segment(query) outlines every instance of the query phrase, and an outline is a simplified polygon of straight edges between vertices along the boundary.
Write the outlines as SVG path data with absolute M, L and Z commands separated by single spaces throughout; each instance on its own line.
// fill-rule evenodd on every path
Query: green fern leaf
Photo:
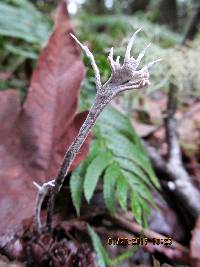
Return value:
M 90 152 L 88 156 L 85 161 L 84 161 L 73 171 L 71 176 L 70 179 L 70 188 L 72 200 L 72 202 L 76 210 L 78 216 L 80 215 L 80 211 L 81 199 L 83 191 L 83 182 L 86 170 L 89 165 L 97 155 L 101 146 L 101 141 L 99 140 L 93 140 L 91 143 L 90 148 Z
M 78 214 L 80 207 L 80 198 L 76 197 L 80 191 L 82 195 L 81 187 L 82 185 L 85 197 L 88 202 L 91 200 L 100 176 L 104 173 L 103 178 L 103 193 L 105 204 L 108 209 L 111 213 L 115 213 L 115 202 L 118 201 L 122 209 L 126 211 L 127 209 L 128 195 L 130 195 L 131 206 L 137 221 L 141 223 L 145 219 L 144 215 L 150 212 L 150 206 L 155 206 L 155 202 L 149 189 L 155 190 L 155 188 L 158 184 L 157 179 L 154 173 L 149 160 L 142 145 L 139 138 L 132 127 L 128 119 L 122 114 L 112 108 L 108 107 L 98 121 L 94 131 L 95 138 L 90 147 L 90 153 L 86 160 L 82 163 L 82 167 L 79 172 L 79 176 L 82 177 L 82 181 L 77 182 L 74 176 L 72 176 L 71 187 L 74 186 L 72 197 L 73 202 Z
M 103 111 L 99 119 L 99 121 L 102 127 L 104 125 L 108 127 L 111 126 L 112 129 L 116 129 L 118 131 L 123 131 L 130 135 L 131 137 L 133 134 L 133 132 L 132 127 L 129 121 L 123 114 L 119 112 L 115 109 L 109 106 Z
M 39 44 L 40 48 L 44 44 L 49 34 L 50 25 L 49 24 L 48 19 L 44 20 L 44 16 L 28 1 L 23 1 L 15 1 L 16 5 L 9 4 L 5 3 L 0 3 L 0 35 L 17 38 L 21 39 L 27 42 L 32 43 Z
M 102 148 L 102 140 L 101 140 L 95 139 L 97 140 L 93 140 L 90 145 L 90 152 L 86 159 L 81 163 L 82 168 L 80 170 L 80 175 L 85 177 L 86 172 L 88 167 L 91 163 L 97 156 L 101 151 L 103 152 L 104 150 Z
M 123 175 L 119 177 L 117 181 L 117 187 L 116 192 L 119 203 L 122 209 L 126 211 L 127 209 L 127 198 L 128 188 L 128 184 L 126 180 Z
M 145 172 L 131 159 L 124 158 L 120 157 L 114 157 L 116 162 L 119 164 L 120 168 L 128 171 L 135 174 L 139 177 L 150 187 L 152 187 L 152 184 L 149 178 Z
M 76 210 L 78 217 L 80 214 L 80 207 L 82 194 L 83 188 L 83 178 L 80 174 L 82 165 L 81 167 L 81 165 L 77 167 L 73 172 L 70 179 L 70 187 L 72 199 L 73 204 Z
M 138 195 L 135 191 L 132 191 L 130 196 L 131 200 L 130 203 L 131 201 L 131 208 L 134 215 L 134 217 L 137 223 L 141 225 L 143 221 L 142 220 L 143 218 L 142 214 L 143 216 L 142 207 L 140 201 L 140 199 Z
M 89 202 L 92 197 L 96 186 L 99 178 L 102 173 L 109 164 L 111 163 L 112 159 L 111 154 L 106 152 L 102 152 L 98 154 L 90 164 L 87 169 L 84 181 L 84 193 L 87 201 Z
M 89 235 L 92 241 L 92 244 L 97 255 L 97 262 L 99 267 L 106 267 L 107 262 L 109 262 L 108 256 L 107 252 L 103 246 L 99 237 L 95 232 L 92 227 L 88 225 L 88 227 L 87 225 Z
M 119 266 L 120 263 L 126 260 L 132 256 L 133 256 L 134 252 L 136 252 L 138 250 L 138 246 L 133 246 L 132 248 L 122 253 L 118 256 L 113 259 L 111 259 L 109 260 L 109 264 L 107 265 L 112 266 Z
M 145 200 L 149 202 L 150 204 L 154 205 L 154 200 L 151 194 L 148 189 L 145 185 L 145 184 L 140 181 L 140 177 L 139 177 L 134 174 L 127 171 L 123 170 L 123 174 L 127 181 L 129 185 L 132 189 L 133 191 L 138 192 L 136 193 Z
M 147 219 L 151 212 L 151 208 L 147 202 L 145 200 L 144 202 L 142 198 L 141 200 L 142 212 L 142 218 L 143 226 L 144 228 L 148 228 L 148 223 Z
M 99 267 L 112 266 L 116 266 L 120 264 L 122 262 L 131 257 L 138 248 L 138 246 L 134 246 L 134 247 L 122 253 L 118 256 L 114 258 L 113 259 L 109 258 L 109 256 L 101 241 L 99 237 L 96 233 L 91 226 L 88 225 L 87 228 L 88 228 L 88 232 L 92 242 L 92 244 L 97 255 L 97 262 Z
M 138 172 L 140 167 L 143 172 L 142 177 L 148 176 L 149 185 L 150 183 L 159 189 L 159 184 L 157 179 L 151 166 L 149 159 L 146 154 L 145 150 L 139 138 L 135 132 L 128 119 L 128 118 L 116 110 L 109 106 L 102 114 L 98 122 L 98 126 L 101 133 L 105 141 L 108 148 L 112 151 L 113 155 L 127 159 L 138 165 L 137 171 Z
M 146 166 L 144 163 L 143 155 L 141 155 L 141 151 L 135 151 L 136 149 L 133 143 L 128 139 L 124 136 L 117 132 L 113 133 L 113 134 L 110 132 L 104 132 L 102 131 L 103 138 L 104 137 L 107 141 L 107 145 L 114 155 L 119 156 L 126 158 L 131 159 L 142 168 L 146 169 L 145 168 Z
M 115 211 L 115 184 L 119 175 L 119 167 L 114 164 L 110 164 L 112 165 L 109 165 L 105 172 L 104 177 L 104 183 L 103 190 L 104 198 L 106 206 L 111 213 L 113 214 Z

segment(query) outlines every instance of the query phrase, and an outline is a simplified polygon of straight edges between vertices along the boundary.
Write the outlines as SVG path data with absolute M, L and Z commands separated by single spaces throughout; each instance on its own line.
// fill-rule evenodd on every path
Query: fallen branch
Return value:
M 123 217 L 118 215 L 112 216 L 108 214 L 107 216 L 106 214 L 106 218 L 114 224 L 127 231 L 134 234 L 144 235 L 146 237 L 151 240 L 155 238 L 156 239 L 161 239 L 163 240 L 167 238 L 167 237 L 149 229 L 146 229 L 134 222 L 127 219 Z M 183 260 L 188 263 L 189 261 L 189 249 L 185 247 L 181 244 L 173 240 L 172 241 L 172 245 L 169 247 L 165 247 L 162 250 L 162 246 L 153 246 L 153 249 L 158 251 L 164 254 L 168 257 L 170 256 L 174 256 L 178 257 L 179 254 L 180 258 L 175 258 L 178 260 Z M 173 253 L 173 251 L 172 250 L 180 252 L 178 253 Z
M 178 166 L 173 165 L 175 164 L 170 164 L 165 161 L 159 154 L 157 150 L 154 147 L 150 146 L 146 143 L 145 142 L 145 147 L 148 153 L 156 172 L 164 174 L 165 178 L 168 179 L 168 186 L 169 190 L 175 192 L 173 193 L 177 195 L 178 199 L 180 199 L 181 203 L 184 203 L 184 208 L 187 213 L 195 219 L 197 219 L 200 213 L 200 193 L 197 187 L 193 184 L 192 179 L 182 165 Z
M 200 192 L 197 187 L 193 184 L 192 179 L 185 169 L 182 161 L 181 150 L 176 131 L 176 122 L 174 116 L 176 111 L 177 97 L 178 90 L 172 84 L 169 92 L 167 110 L 167 115 L 165 121 L 166 140 L 168 145 L 168 159 L 164 160 L 154 148 L 145 143 L 145 146 L 151 159 L 154 166 L 157 171 L 165 174 L 165 177 L 168 177 L 169 181 L 173 181 L 173 186 L 169 187 L 169 189 L 173 190 L 181 201 L 185 206 L 188 212 L 194 219 L 198 218 L 200 214 Z
M 187 41 L 189 40 L 193 40 L 195 36 L 198 32 L 199 30 L 199 26 L 198 26 L 200 22 L 200 5 L 198 5 L 195 10 L 196 12 L 187 31 L 185 36 L 182 42 L 182 45 L 186 45 Z
M 199 112 L 200 108 L 200 103 L 198 103 L 196 104 L 187 111 L 183 113 L 182 117 L 176 121 L 176 126 L 178 126 L 182 124 L 183 122 L 184 121 L 192 117 L 195 113 Z M 147 138 L 147 139 L 154 135 L 157 132 L 164 126 L 164 124 L 162 121 L 161 124 L 157 126 L 155 126 L 155 128 L 150 131 L 146 136 L 145 134 L 145 138 Z M 134 109 L 135 112 L 137 112 L 137 109 Z
M 169 189 L 173 190 L 180 200 L 182 205 L 184 202 L 184 207 L 187 211 L 189 215 L 193 217 L 196 221 L 200 214 L 200 192 L 196 186 L 193 183 L 192 179 L 185 169 L 183 165 L 180 146 L 176 131 L 177 123 L 174 117 L 176 111 L 178 92 L 177 87 L 171 84 L 170 89 L 168 95 L 167 116 L 165 119 L 165 123 L 166 139 L 168 146 L 168 159 L 167 161 L 162 158 L 156 150 L 156 149 L 146 144 L 145 145 L 153 164 L 156 170 L 160 173 L 164 173 L 171 183 L 169 183 Z M 196 32 L 196 26 L 195 22 L 199 21 L 200 7 L 198 7 L 197 11 L 189 28 L 181 44 L 182 47 L 186 44 L 187 40 L 192 40 L 195 36 Z M 178 123 L 182 122 L 181 118 Z M 199 109 L 197 108 L 193 112 Z
M 168 161 L 167 163 L 168 173 L 171 173 L 171 177 L 174 173 L 174 182 L 176 187 L 178 191 L 182 196 L 182 198 L 192 210 L 196 219 L 200 214 L 200 192 L 197 188 L 193 183 L 191 178 L 185 169 L 183 165 L 180 145 L 178 139 L 176 131 L 176 122 L 174 118 L 174 115 L 176 111 L 177 99 L 178 90 L 175 86 L 171 86 L 169 93 L 168 102 L 168 116 L 166 117 L 165 124 L 168 148 Z

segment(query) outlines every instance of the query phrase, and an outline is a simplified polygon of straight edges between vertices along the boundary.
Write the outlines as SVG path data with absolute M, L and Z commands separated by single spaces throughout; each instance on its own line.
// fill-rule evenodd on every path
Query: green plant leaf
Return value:
M 145 219 L 143 215 L 145 211 L 149 211 L 148 207 L 156 205 L 150 191 L 159 188 L 159 184 L 151 165 L 150 161 L 140 140 L 131 125 L 128 118 L 118 111 L 109 106 L 101 115 L 97 123 L 98 131 L 95 132 L 97 140 L 103 140 L 104 149 L 110 153 L 113 162 L 118 168 L 118 178 L 116 184 L 116 193 L 117 199 L 122 209 L 127 210 L 127 204 L 128 194 L 133 192 L 137 194 L 137 199 L 136 208 L 138 206 L 140 212 L 140 216 L 136 213 L 137 221 L 141 223 Z M 110 190 L 110 199 L 114 199 L 113 197 L 114 193 Z M 108 200 L 108 191 L 104 192 Z M 113 208 L 108 210 L 111 210 L 109 211 L 113 212 Z M 112 202 L 112 207 L 115 205 Z
M 70 179 L 70 187 L 72 199 L 73 204 L 76 210 L 78 217 L 80 214 L 80 207 L 82 194 L 83 188 L 83 178 L 80 174 L 82 166 L 80 164 L 73 172 Z
M 132 173 L 128 171 L 122 170 L 123 174 L 133 191 L 136 191 L 140 197 L 141 197 L 149 203 L 153 205 L 155 205 L 154 200 L 149 190 L 146 186 L 141 180 L 140 182 L 140 177 L 139 177 L 133 173 Z
M 6 44 L 5 47 L 8 51 L 14 54 L 25 57 L 25 58 L 36 59 L 37 59 L 38 55 L 38 54 L 34 52 L 33 48 L 29 49 L 20 47 L 15 45 L 10 44 Z
M 99 178 L 101 174 L 110 163 L 111 163 L 112 159 L 110 153 L 106 152 L 102 152 L 98 154 L 90 164 L 87 169 L 85 176 L 84 183 L 84 193 L 87 201 L 89 202 L 92 197 L 96 186 Z
M 112 214 L 115 212 L 115 184 L 119 175 L 119 167 L 114 164 L 110 164 L 112 165 L 109 165 L 105 172 L 104 177 L 104 181 L 103 190 L 104 198 L 106 206 Z
M 122 253 L 116 257 L 112 259 L 110 258 L 99 237 L 90 225 L 87 226 L 89 235 L 92 241 L 92 244 L 97 255 L 97 262 L 99 267 L 111 266 L 115 266 L 120 264 L 122 262 L 131 257 L 138 248 L 138 246 L 134 246 L 134 247 Z
M 110 127 L 110 129 L 116 130 L 119 132 L 124 132 L 128 134 L 132 139 L 133 135 L 133 129 L 129 121 L 124 115 L 115 109 L 111 107 L 107 107 L 103 112 L 100 117 L 99 120 L 101 123 L 101 127 L 105 126 L 106 127 Z
M 122 169 L 126 170 L 135 174 L 143 180 L 148 186 L 152 187 L 152 185 L 151 181 L 145 172 L 131 159 L 124 158 L 120 157 L 115 157 L 116 162 L 118 162 L 118 163 L 121 168 Z
M 108 256 L 107 252 L 103 246 L 99 237 L 95 232 L 92 227 L 88 225 L 88 227 L 87 225 L 89 235 L 92 241 L 93 246 L 95 251 L 97 255 L 97 262 L 99 267 L 106 267 L 106 263 L 109 262 Z
M 86 160 L 84 161 L 79 175 L 84 178 L 83 189 L 85 197 L 88 202 L 91 200 L 100 176 L 104 173 L 103 178 L 104 182 L 103 187 L 103 193 L 105 204 L 108 209 L 111 213 L 115 213 L 116 201 L 118 201 L 122 209 L 126 211 L 129 198 L 128 197 L 129 193 L 135 193 L 137 202 L 132 210 L 136 212 L 137 221 L 140 223 L 146 219 L 145 212 L 149 214 L 150 208 L 152 206 L 156 206 L 150 190 L 155 190 L 155 188 L 158 184 L 157 179 L 154 173 L 147 155 L 139 138 L 133 129 L 128 119 L 124 115 L 110 107 L 103 114 L 98 121 L 93 132 L 95 138 L 90 147 L 90 153 Z M 77 210 L 78 204 L 73 201 L 76 208 Z M 79 186 L 82 186 L 80 182 Z
M 81 198 L 83 190 L 83 183 L 85 175 L 87 168 L 89 165 L 97 155 L 102 145 L 100 140 L 93 140 L 90 145 L 90 152 L 86 159 L 72 172 L 72 174 L 70 178 L 70 188 L 72 200 L 74 206 L 76 210 L 78 217 L 80 214 Z
M 134 252 L 136 252 L 138 250 L 138 246 L 133 246 L 132 248 L 122 253 L 113 259 L 109 259 L 109 264 L 107 265 L 112 266 L 116 266 L 120 264 L 122 262 L 126 260 L 132 256 L 133 256 Z
M 140 140 L 130 123 L 127 117 L 111 107 L 107 107 L 100 117 L 97 123 L 101 133 L 102 137 L 105 141 L 107 146 L 111 151 L 113 155 L 123 158 L 120 163 L 128 165 L 126 159 L 132 162 L 132 171 L 139 172 L 140 170 L 140 177 L 147 178 L 146 183 L 148 179 L 150 186 L 150 184 L 158 188 L 159 188 L 159 184 L 151 165 L 150 161 Z
M 44 44 L 49 34 L 50 26 L 48 19 L 44 20 L 44 16 L 36 9 L 34 5 L 33 5 L 27 1 L 17 0 L 19 1 L 15 1 L 15 5 L 10 4 L 6 3 L 0 3 L 0 35 L 16 38 L 18 38 L 30 43 L 37 43 L 41 48 Z
M 99 127 L 101 131 L 103 137 L 108 141 L 108 146 L 110 143 L 110 147 L 113 152 L 119 153 L 116 155 L 131 159 L 136 163 L 142 168 L 143 168 L 146 173 L 150 178 L 152 183 L 158 188 L 159 184 L 151 166 L 149 159 L 146 153 L 143 145 L 140 140 L 139 136 L 135 132 L 128 118 L 116 110 L 109 106 L 102 114 L 99 121 Z M 119 146 L 115 146 L 117 142 Z M 115 139 L 110 137 L 115 136 Z M 119 143 L 123 141 L 125 143 Z M 121 148 L 122 144 L 124 146 Z
M 128 184 L 124 176 L 121 173 L 121 176 L 119 177 L 117 181 L 117 185 L 116 194 L 120 205 L 122 209 L 126 211 L 127 209 L 127 200 L 128 188 Z
M 135 191 L 132 191 L 130 196 L 131 202 L 130 200 L 131 206 L 132 211 L 134 215 L 134 217 L 135 219 L 138 224 L 142 224 L 142 218 L 143 220 L 142 215 L 143 215 L 142 211 L 142 207 L 140 201 L 140 199 L 138 195 Z

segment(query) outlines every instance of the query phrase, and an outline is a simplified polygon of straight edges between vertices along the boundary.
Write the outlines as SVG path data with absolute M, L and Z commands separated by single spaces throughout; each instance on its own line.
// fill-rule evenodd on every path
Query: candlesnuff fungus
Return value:
M 119 61 L 120 57 L 118 56 L 114 62 L 113 55 L 113 48 L 110 49 L 110 53 L 108 57 L 108 61 L 110 64 L 112 71 L 111 75 L 107 82 L 102 86 L 100 76 L 99 70 L 92 54 L 89 50 L 88 47 L 80 43 L 80 42 L 72 33 L 71 35 L 74 39 L 80 46 L 85 52 L 90 61 L 94 71 L 95 75 L 97 94 L 107 94 L 112 92 L 113 97 L 122 91 L 134 89 L 138 89 L 150 84 L 149 77 L 149 69 L 156 63 L 161 60 L 159 59 L 154 61 L 146 65 L 141 69 L 137 70 L 141 60 L 144 56 L 146 51 L 150 44 L 140 53 L 137 59 L 131 58 L 131 50 L 136 34 L 142 29 L 138 29 L 133 35 L 128 44 L 125 55 L 123 64 L 121 65 Z
M 133 35 L 128 44 L 126 50 L 123 64 L 120 64 L 120 57 L 118 56 L 115 61 L 113 58 L 113 48 L 111 48 L 108 58 L 112 72 L 110 77 L 105 84 L 101 85 L 100 73 L 95 61 L 93 54 L 90 51 L 87 46 L 84 45 L 71 33 L 72 38 L 76 41 L 85 52 L 90 61 L 95 74 L 96 88 L 97 93 L 92 106 L 83 124 L 80 129 L 78 134 L 67 151 L 65 155 L 57 177 L 53 180 L 40 186 L 35 183 L 38 189 L 35 218 L 37 231 L 40 231 L 41 227 L 40 214 L 42 203 L 46 195 L 50 192 L 50 196 L 47 209 L 47 225 L 50 230 L 51 228 L 51 224 L 54 207 L 55 198 L 63 184 L 66 176 L 72 163 L 89 133 L 97 118 L 108 103 L 117 95 L 125 90 L 138 89 L 150 84 L 149 77 L 149 71 L 152 66 L 160 60 L 160 59 L 151 62 L 138 70 L 137 69 L 149 45 L 142 51 L 135 60 L 131 55 L 131 50 L 136 34 L 142 29 L 138 29 Z

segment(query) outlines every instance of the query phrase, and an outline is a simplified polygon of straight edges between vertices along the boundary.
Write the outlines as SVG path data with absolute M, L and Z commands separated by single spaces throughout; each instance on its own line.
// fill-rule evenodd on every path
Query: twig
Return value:
M 181 150 L 180 146 L 176 132 L 176 122 L 174 117 L 176 109 L 177 101 L 177 96 L 178 92 L 177 88 L 172 83 L 168 94 L 167 117 L 165 120 L 165 128 L 167 140 L 168 148 L 168 161 L 164 160 L 155 149 L 147 144 L 145 144 L 146 147 L 153 164 L 157 171 L 162 173 L 164 172 L 168 178 L 172 180 L 175 193 L 184 204 L 187 211 L 193 218 L 197 219 L 200 214 L 200 192 L 197 187 L 193 184 L 192 179 L 185 169 L 183 165 L 181 154 Z M 199 6 L 197 12 L 181 45 L 185 45 L 187 40 L 192 40 L 194 37 L 196 32 L 195 25 L 195 21 L 199 20 Z
M 170 181 L 173 185 L 173 189 L 174 193 L 181 201 L 181 203 L 184 203 L 184 209 L 192 218 L 197 219 L 200 214 L 200 192 L 197 187 L 193 184 L 192 179 L 184 168 L 182 164 L 177 166 L 172 163 L 174 162 L 169 163 L 161 157 L 156 149 L 146 143 L 144 143 L 146 149 L 154 167 L 156 172 L 164 174 L 164 177 Z M 170 183 L 168 183 L 169 187 L 170 190 Z
M 72 163 L 80 149 L 84 141 L 88 135 L 98 116 L 109 102 L 117 95 L 122 92 L 126 90 L 143 88 L 145 86 L 150 84 L 149 77 L 149 69 L 160 60 L 158 60 L 151 62 L 138 71 L 137 68 L 146 50 L 146 49 L 141 52 L 136 60 L 130 56 L 130 54 L 134 39 L 136 35 L 140 30 L 140 28 L 132 37 L 129 42 L 126 50 L 125 57 L 123 64 L 121 65 L 119 61 L 119 57 L 117 57 L 116 62 L 113 58 L 113 49 L 112 47 L 108 59 L 111 66 L 112 72 L 111 76 L 105 84 L 101 85 L 99 70 L 95 62 L 94 58 L 92 54 L 86 46 L 81 44 L 75 36 L 71 34 L 72 38 L 78 43 L 85 52 L 90 61 L 93 68 L 95 74 L 96 86 L 97 93 L 92 106 L 85 121 L 82 126 L 77 136 L 67 151 L 64 157 L 63 162 L 61 166 L 57 176 L 55 180 L 55 186 L 50 189 L 50 196 L 47 208 L 47 226 L 50 231 L 54 206 L 56 196 L 60 190 L 63 184 L 70 167 Z M 41 199 L 45 199 L 43 195 L 42 197 L 38 197 L 39 201 L 38 200 L 37 206 L 41 206 Z M 46 193 L 45 189 L 43 193 Z M 40 210 L 37 207 L 36 210 Z
M 200 22 L 200 5 L 198 5 L 195 10 L 196 12 L 188 29 L 184 38 L 182 42 L 182 45 L 185 45 L 186 44 L 188 40 L 193 40 L 195 36 L 198 32 L 199 30 L 199 26 L 198 26 Z
M 178 190 L 179 194 L 184 201 L 190 207 L 193 212 L 195 217 L 198 217 L 200 214 L 200 193 L 198 189 L 192 184 L 192 179 L 184 168 L 181 155 L 181 150 L 180 146 L 176 132 L 176 123 L 174 117 L 176 110 L 178 91 L 175 86 L 171 85 L 169 92 L 168 103 L 167 112 L 168 110 L 168 115 L 165 121 L 165 127 L 167 139 L 168 149 L 168 156 L 167 167 L 168 173 L 170 173 L 172 178 L 173 176 L 175 185 Z
M 166 138 L 168 146 L 168 163 L 169 165 L 178 166 L 182 165 L 181 156 L 181 151 L 176 131 L 176 122 L 174 116 L 176 111 L 177 105 L 177 98 L 178 90 L 176 86 L 172 84 L 171 83 L 168 95 L 167 114 L 166 118 L 165 119 L 165 124 Z
M 183 113 L 182 117 L 176 121 L 176 126 L 178 126 L 182 124 L 184 120 L 188 120 L 186 119 L 190 118 L 196 113 L 200 110 L 200 103 L 196 103 L 198 104 L 195 104 L 192 108 L 187 111 Z M 161 124 L 153 129 L 151 129 L 153 130 L 144 137 L 147 138 L 148 138 L 152 136 L 153 135 L 163 127 L 163 121 Z M 134 111 L 137 111 L 137 109 L 134 109 Z
M 189 207 L 193 213 L 194 217 L 197 218 L 200 214 L 200 192 L 192 182 L 192 178 L 188 174 L 183 165 L 180 146 L 176 132 L 176 123 L 174 117 L 176 111 L 177 99 L 177 95 L 178 91 L 176 87 L 172 85 L 169 90 L 168 105 L 168 115 L 165 121 L 165 127 L 167 139 L 168 149 L 168 153 L 167 170 L 171 177 L 174 177 L 174 182 L 177 189 L 181 198 Z
M 130 221 L 127 219 L 123 217 L 118 215 L 112 216 L 109 214 L 107 214 L 106 217 L 109 220 L 116 225 L 117 225 L 121 228 L 126 230 L 132 233 L 142 234 L 146 237 L 150 239 L 157 238 L 165 240 L 167 237 L 163 235 L 149 229 L 146 229 L 134 222 Z M 189 257 L 189 249 L 185 247 L 181 244 L 173 240 L 172 243 L 171 248 L 177 249 L 178 250 Z

